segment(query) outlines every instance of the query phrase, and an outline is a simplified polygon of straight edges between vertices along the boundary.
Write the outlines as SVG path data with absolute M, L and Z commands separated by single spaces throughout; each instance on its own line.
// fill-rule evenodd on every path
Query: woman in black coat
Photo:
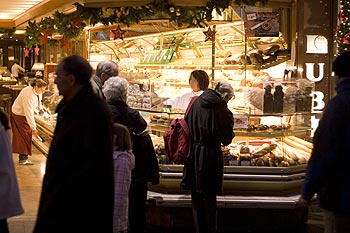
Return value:
M 128 83 L 124 78 L 116 77 L 110 77 L 105 83 L 103 87 L 103 94 L 105 95 L 107 103 L 110 109 L 114 123 L 124 124 L 129 130 L 132 140 L 132 149 L 135 156 L 135 167 L 132 172 L 132 179 L 129 193 L 128 226 L 128 233 L 142 233 L 145 231 L 146 219 L 147 182 L 154 184 L 159 184 L 159 169 L 152 141 L 148 133 L 147 123 L 137 110 L 129 107 L 126 102 L 127 97 Z
M 234 136 L 233 128 L 234 124 L 234 120 L 233 115 L 227 106 L 227 102 L 234 96 L 233 88 L 227 83 L 218 83 L 214 90 L 208 89 L 194 102 L 186 120 L 190 130 L 191 136 L 191 149 L 189 157 L 184 165 L 183 178 L 181 184 L 183 188 L 191 190 L 192 206 L 194 221 L 197 233 L 211 233 L 216 232 L 216 195 L 222 194 L 223 174 L 223 158 L 221 148 L 221 144 L 226 145 L 230 144 Z

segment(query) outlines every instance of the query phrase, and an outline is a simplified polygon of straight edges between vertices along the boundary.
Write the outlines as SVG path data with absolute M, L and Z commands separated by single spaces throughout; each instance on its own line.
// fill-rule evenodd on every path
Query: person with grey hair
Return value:
M 118 64 L 113 61 L 109 60 L 107 60 L 99 62 L 96 68 L 96 74 L 91 80 L 92 85 L 94 93 L 96 93 L 100 98 L 105 99 L 105 97 L 102 91 L 103 86 L 106 80 L 113 76 L 118 76 L 119 72 L 119 69 Z
M 127 93 L 129 84 L 127 80 L 123 78 L 117 77 L 111 77 L 111 80 L 105 83 L 102 90 L 106 100 L 114 100 L 118 99 L 124 101 L 122 102 L 126 102 L 127 98 Z
M 229 83 L 225 82 L 218 82 L 215 87 L 215 91 L 216 91 L 220 94 L 224 101 L 225 100 L 227 102 L 232 99 L 235 98 L 234 90 L 232 86 Z
M 159 170 L 158 163 L 150 135 L 148 134 L 147 123 L 143 118 L 138 111 L 128 106 L 126 102 L 127 98 L 128 85 L 129 85 L 128 81 L 123 78 L 117 77 L 110 77 L 105 83 L 102 90 L 106 98 L 106 102 L 109 107 L 114 123 L 118 123 L 126 126 L 129 130 L 132 140 L 132 148 L 135 158 L 135 167 L 132 172 L 131 186 L 129 192 L 128 223 L 128 233 L 141 233 L 145 232 L 146 222 L 146 212 L 147 186 L 147 182 L 151 182 L 153 184 L 159 184 Z
M 216 196 L 222 194 L 223 182 L 223 157 L 221 149 L 221 145 L 227 145 L 231 143 L 235 135 L 233 130 L 234 122 L 234 118 L 232 113 L 227 106 L 227 102 L 234 97 L 233 87 L 229 84 L 224 82 L 219 82 L 214 89 L 206 89 L 194 102 L 185 120 L 187 122 L 191 135 L 191 147 L 189 156 L 185 162 L 181 187 L 191 191 L 192 209 L 195 227 L 197 233 L 214 233 L 217 229 L 217 207 Z

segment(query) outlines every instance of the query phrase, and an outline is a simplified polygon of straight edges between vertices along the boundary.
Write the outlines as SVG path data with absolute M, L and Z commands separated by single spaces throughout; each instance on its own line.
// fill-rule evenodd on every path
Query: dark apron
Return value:
M 27 122 L 26 118 L 27 117 L 18 115 L 11 113 L 10 119 L 11 121 L 11 126 L 13 135 L 12 136 L 12 145 L 13 153 L 15 153 L 27 155 L 31 155 L 32 153 L 31 147 L 32 145 L 32 130 Z

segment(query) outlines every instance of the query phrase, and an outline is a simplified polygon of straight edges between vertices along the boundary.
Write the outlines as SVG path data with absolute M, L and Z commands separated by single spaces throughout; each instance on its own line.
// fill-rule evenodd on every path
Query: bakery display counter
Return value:
M 298 206 L 298 201 L 305 174 L 308 159 L 312 150 L 312 143 L 306 140 L 310 134 L 310 127 L 307 122 L 312 113 L 306 112 L 296 113 L 279 113 L 239 114 L 235 115 L 235 137 L 230 145 L 222 147 L 224 164 L 223 195 L 217 197 L 218 203 L 218 226 L 222 231 L 235 229 L 268 230 L 303 226 L 307 220 L 308 208 Z M 149 224 L 171 228 L 181 225 L 185 228 L 193 227 L 191 208 L 191 197 L 189 191 L 181 189 L 180 184 L 182 177 L 183 165 L 169 164 L 162 145 L 159 141 L 154 143 L 156 151 L 159 155 L 160 177 L 160 184 L 149 186 L 147 211 L 153 216 L 147 220 Z M 155 118 L 160 119 L 166 115 Z
M 17 79 L 13 78 L 9 70 L 5 67 L 0 67 L 0 108 L 4 108 L 3 109 L 8 116 L 10 116 L 12 103 L 13 103 L 14 99 L 17 95 L 14 95 L 13 91 L 7 88 L 6 86 L 12 86 L 16 84 L 17 84 Z
M 229 150 L 235 150 L 229 147 L 224 149 L 224 172 L 223 195 L 218 196 L 218 226 L 220 230 L 245 229 L 249 228 L 256 229 L 280 229 L 301 226 L 307 221 L 308 209 L 298 206 L 298 202 L 300 190 L 305 174 L 306 165 L 305 163 L 287 167 L 287 163 L 275 164 L 271 166 L 258 166 L 251 161 L 251 166 L 244 166 L 243 161 L 239 164 L 233 165 L 232 160 L 235 159 L 235 151 L 231 155 Z M 174 228 L 180 226 L 187 229 L 193 228 L 190 193 L 180 188 L 180 184 L 182 177 L 183 165 L 169 164 L 165 156 L 157 153 L 159 161 L 160 173 L 160 184 L 156 185 L 149 185 L 149 191 L 147 197 L 147 224 L 170 228 Z M 53 135 L 55 121 L 36 114 L 35 119 L 38 125 L 39 134 L 42 140 L 34 140 L 34 144 L 46 155 L 48 152 L 49 144 Z M 277 142 L 273 140 L 250 140 L 249 142 L 255 146 L 261 146 L 261 141 L 266 142 Z M 161 150 L 159 147 L 162 137 L 154 137 L 155 150 L 159 152 Z
M 300 230 L 307 221 L 308 209 L 298 205 L 299 195 L 281 196 L 264 196 L 254 195 L 250 196 L 242 195 L 222 195 L 217 197 L 217 207 L 218 231 L 232 232 L 236 230 L 240 232 L 240 230 L 245 232 L 249 230 L 254 231 L 269 231 L 296 228 L 296 232 L 301 232 Z M 171 229 L 179 228 L 188 229 L 193 229 L 193 224 L 191 206 L 191 196 L 188 194 L 166 194 L 148 191 L 147 214 L 147 223 L 149 224 Z
M 0 87 L 4 85 L 15 85 L 17 82 L 17 80 L 12 78 L 6 77 L 1 77 L 0 80 Z
M 223 195 L 217 196 L 218 231 L 249 230 L 269 231 L 295 228 L 298 233 L 307 220 L 308 208 L 299 206 L 298 201 L 302 184 L 305 176 L 307 153 L 300 151 L 299 158 L 290 159 L 294 150 L 288 147 L 289 151 L 284 154 L 274 153 L 263 155 L 259 153 L 266 148 L 271 139 L 257 139 L 253 140 L 245 137 L 244 145 L 252 149 L 248 157 L 245 147 L 236 147 L 243 141 L 239 141 L 223 149 L 224 165 Z M 167 164 L 162 164 L 162 156 L 160 162 L 160 185 L 149 185 L 147 208 L 148 216 L 147 223 L 153 225 L 171 229 L 181 226 L 185 229 L 193 228 L 191 205 L 191 197 L 189 191 L 180 188 L 182 176 L 183 165 Z M 287 148 L 287 143 L 273 140 L 274 143 L 281 143 L 282 148 Z M 156 151 L 161 151 L 160 146 L 156 144 Z
M 46 156 L 47 156 L 54 132 L 55 124 L 55 120 L 47 118 L 43 116 L 37 115 L 35 115 L 35 120 L 37 125 L 37 129 L 39 134 L 39 138 L 33 138 L 33 144 Z
M 4 81 L 2 85 L 0 81 L 0 92 L 3 93 L 10 94 L 12 99 L 12 104 L 22 89 L 26 87 L 28 85 L 16 85 L 17 81 L 6 81 L 5 83 Z
M 248 166 L 224 166 L 223 195 L 248 195 L 271 196 L 282 196 L 295 195 L 299 193 L 305 174 L 306 164 L 288 167 L 270 167 Z M 160 164 L 160 184 L 154 186 L 150 185 L 149 190 L 152 191 L 165 194 L 188 194 L 188 191 L 180 188 L 180 184 L 182 177 L 182 173 L 183 165 L 178 165 Z

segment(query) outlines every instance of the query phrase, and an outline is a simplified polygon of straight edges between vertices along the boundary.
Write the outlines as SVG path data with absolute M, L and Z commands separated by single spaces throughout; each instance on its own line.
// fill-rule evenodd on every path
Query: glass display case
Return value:
M 212 22 L 209 27 L 216 32 L 213 41 L 207 38 L 204 32 L 208 29 L 194 28 L 171 29 L 162 22 L 146 22 L 139 28 L 130 28 L 129 32 L 135 36 L 115 40 L 89 41 L 89 53 L 94 63 L 98 62 L 95 58 L 107 56 L 118 63 L 120 69 L 119 76 L 127 79 L 130 84 L 127 101 L 130 106 L 138 110 L 146 119 L 154 136 L 152 138 L 158 158 L 160 170 L 160 185 L 149 185 L 147 210 L 155 217 L 147 220 L 150 224 L 171 226 L 175 220 L 184 219 L 184 211 L 175 212 L 180 208 L 187 208 L 191 206 L 190 194 L 180 188 L 183 165 L 170 164 L 164 149 L 163 133 L 173 118 L 182 117 L 184 112 L 166 104 L 166 100 L 190 90 L 188 81 L 191 72 L 196 69 L 203 69 L 209 74 L 212 88 L 217 81 L 227 81 L 234 87 L 236 98 L 227 104 L 235 116 L 235 132 L 236 136 L 230 145 L 222 148 L 224 156 L 224 194 L 218 197 L 219 213 L 228 213 L 227 217 L 228 223 L 233 210 L 268 209 L 278 209 L 281 215 L 276 217 L 276 226 L 280 222 L 278 218 L 283 218 L 293 212 L 295 218 L 290 218 L 290 224 L 300 224 L 306 221 L 307 209 L 298 207 L 297 203 L 306 168 L 312 147 L 310 141 L 310 123 L 313 86 L 304 80 L 296 80 L 290 71 L 293 67 L 290 33 L 285 25 L 289 25 L 290 11 L 283 8 L 269 9 L 269 14 L 254 12 L 254 8 L 247 8 L 244 17 L 251 13 L 250 23 L 243 20 L 240 12 L 233 21 Z M 140 33 L 140 30 L 153 31 L 150 33 Z

